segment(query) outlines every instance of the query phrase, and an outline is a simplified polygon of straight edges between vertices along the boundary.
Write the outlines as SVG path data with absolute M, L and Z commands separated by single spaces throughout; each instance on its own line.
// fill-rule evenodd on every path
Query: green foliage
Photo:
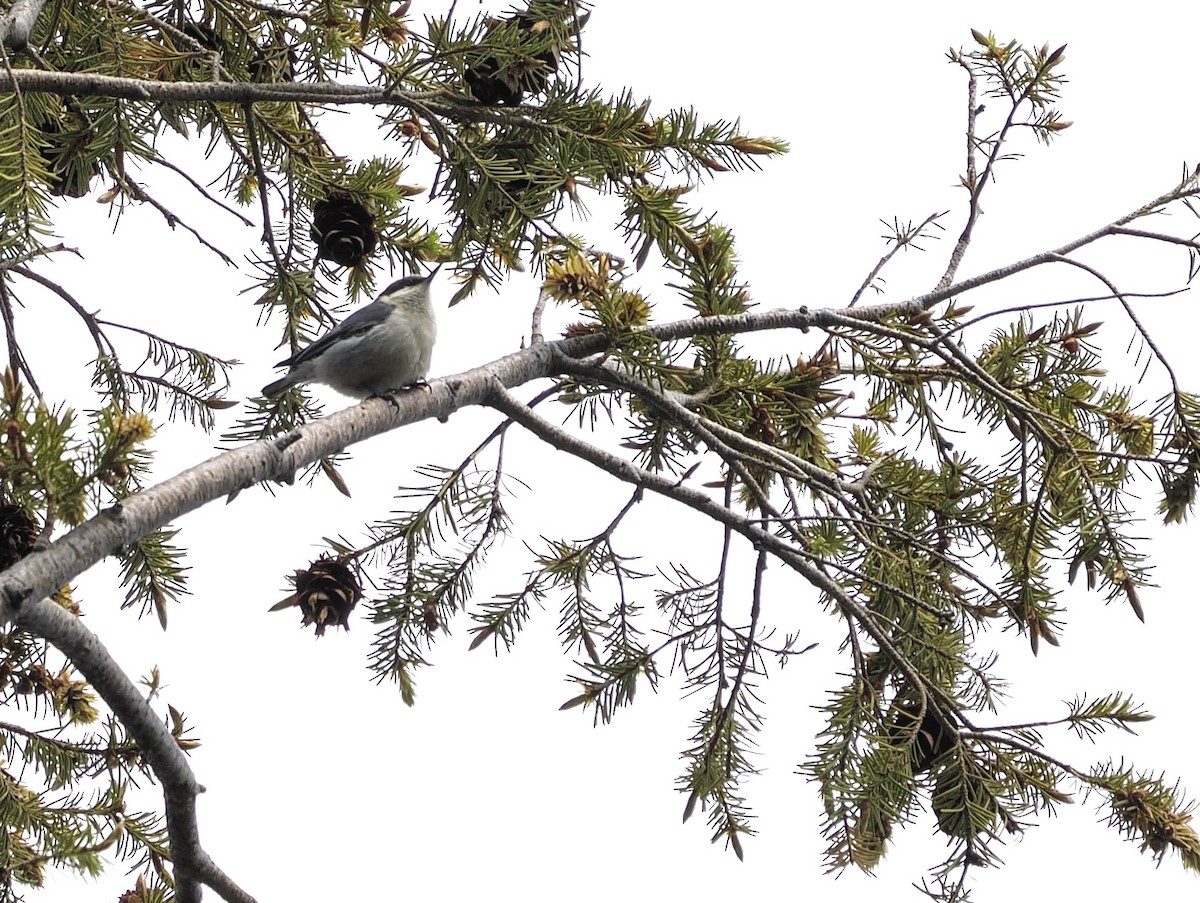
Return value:
M 39 151 L 43 141 L 33 117 L 29 114 L 21 97 L 14 95 L 0 96 L 0 246 L 6 258 L 14 253 L 28 255 L 48 233 L 49 200 L 47 187 L 52 177 Z
M 164 410 L 169 420 L 181 420 L 209 431 L 214 427 L 214 412 L 228 407 L 233 403 L 225 400 L 229 370 L 238 362 L 219 359 L 198 349 L 177 343 L 134 327 L 98 320 L 98 324 L 141 335 L 145 343 L 144 358 L 134 370 L 124 370 L 116 353 L 104 353 L 96 359 L 93 384 L 113 405 L 112 412 L 145 409 Z
M 1026 122 L 1040 141 L 1048 144 L 1055 135 L 1069 127 L 1071 123 L 1062 119 L 1059 111 L 1055 109 L 1064 79 L 1055 69 L 1065 61 L 1066 45 L 1051 51 L 1048 45 L 1033 49 L 1022 46 L 1015 41 L 1003 43 L 990 34 L 984 35 L 972 28 L 972 35 L 981 49 L 969 54 L 951 53 L 951 59 L 965 63 L 985 81 L 987 95 L 1008 100 L 1014 113 L 1026 112 Z M 1005 126 L 1015 121 L 1011 113 Z
M 156 530 L 142 537 L 135 543 L 119 553 L 122 566 L 121 583 L 127 590 L 122 607 L 140 606 L 142 616 L 152 609 L 165 630 L 167 622 L 167 601 L 178 599 L 186 590 L 184 572 L 188 569 L 180 564 L 185 552 L 170 541 L 178 530 Z
M 110 717 L 97 729 L 80 730 L 77 726 L 96 722 L 96 712 L 86 702 L 83 682 L 74 680 L 65 668 L 56 676 L 44 667 L 45 647 L 23 632 L 0 634 L 4 657 L 0 669 L 0 704 L 53 718 L 58 724 L 38 730 L 0 721 L 0 756 L 8 763 L 21 763 L 19 773 L 0 768 L 0 820 L 6 829 L 0 833 L 0 900 L 19 900 L 25 888 L 41 887 L 47 866 L 64 867 L 84 875 L 96 875 L 103 869 L 102 852 L 140 869 L 167 857 L 166 830 L 160 815 L 127 811 L 126 794 L 128 784 L 148 776 L 140 752 L 117 721 Z M 42 783 L 46 790 L 33 790 Z
M 379 681 L 389 678 L 398 683 L 406 705 L 415 702 L 414 669 L 427 663 L 426 656 L 440 632 L 447 632 L 454 615 L 465 610 L 472 595 L 474 578 L 496 540 L 507 533 L 510 525 L 504 508 L 503 429 L 496 430 L 453 470 L 429 465 L 417 471 L 427 482 L 401 489 L 401 497 L 414 507 L 370 526 L 371 542 L 355 550 L 341 541 L 330 543 L 343 560 L 365 564 L 382 563 L 386 571 L 379 584 L 386 597 L 371 603 L 372 621 L 381 625 L 371 656 L 371 667 Z M 486 626 L 488 636 L 511 637 L 514 631 L 511 610 Z M 481 469 L 477 461 L 494 442 L 498 443 L 493 469 Z
M 1080 696 L 1057 721 L 988 726 L 1004 684 L 988 634 L 1008 630 L 1026 637 L 1034 654 L 1060 641 L 1063 578 L 1127 603 L 1139 619 L 1150 569 L 1137 536 L 1137 494 L 1153 475 L 1167 524 L 1187 518 L 1200 483 L 1200 402 L 1170 379 L 1162 393 L 1109 378 L 1098 341 L 1115 327 L 1085 318 L 1084 304 L 1024 305 L 1011 323 L 981 325 L 1004 310 L 971 316 L 961 297 L 981 284 L 953 282 L 986 190 L 1020 126 L 1047 143 L 1070 125 L 1057 110 L 1065 50 L 1033 49 L 975 32 L 976 49 L 949 55 L 999 114 L 972 103 L 968 121 L 967 224 L 935 293 L 875 310 L 852 309 L 893 257 L 941 227 L 942 214 L 889 227 L 889 249 L 844 309 L 813 312 L 789 357 L 755 355 L 737 334 L 755 312 L 730 230 L 690 203 L 689 191 L 708 178 L 755 167 L 787 145 L 686 109 L 657 110 L 651 100 L 586 84 L 586 4 L 539 0 L 503 20 L 430 18 L 419 35 L 401 7 L 321 0 L 286 4 L 114 0 L 104 4 L 48 3 L 28 54 L 12 53 L 11 66 L 196 86 L 191 97 L 157 100 L 133 91 L 13 92 L 0 97 L 0 301 L 12 349 L 11 307 L 34 290 L 81 319 L 96 345 L 91 382 L 100 399 L 82 434 L 72 409 L 40 398 L 34 369 L 13 349 L 3 387 L 0 498 L 15 525 L 5 555 L 28 554 L 35 528 L 47 539 L 137 491 L 148 466 L 151 412 L 213 429 L 233 363 L 159 334 L 102 320 L 43 272 L 64 249 L 49 237 L 55 206 L 98 190 L 103 205 L 149 204 L 233 264 L 139 180 L 162 167 L 186 176 L 200 199 L 263 231 L 246 270 L 248 292 L 289 357 L 320 333 L 349 300 L 369 296 L 383 275 L 450 261 L 461 284 L 453 302 L 475 302 L 517 270 L 538 273 L 545 296 L 579 313 L 567 335 L 602 338 L 586 360 L 559 351 L 560 372 L 527 409 L 546 435 L 635 486 L 580 539 L 524 525 L 529 561 L 521 586 L 480 601 L 474 585 L 498 539 L 515 531 L 505 499 L 519 485 L 503 455 L 506 420 L 455 466 L 426 465 L 361 540 L 327 539 L 335 560 L 365 576 L 375 637 L 368 667 L 413 705 L 418 671 L 457 622 L 468 623 L 472 647 L 510 648 L 535 611 L 553 604 L 575 689 L 562 708 L 586 710 L 600 724 L 673 674 L 699 702 L 678 787 L 740 858 L 752 826 L 746 790 L 763 715 L 757 687 L 812 644 L 773 625 L 764 598 L 808 595 L 839 624 L 845 667 L 821 708 L 827 722 L 805 767 L 821 794 L 829 866 L 875 868 L 898 827 L 928 809 L 952 848 L 932 895 L 959 900 L 967 868 L 997 862 L 1001 832 L 1017 832 L 1082 791 L 1105 795 L 1111 825 L 1160 859 L 1171 850 L 1195 870 L 1200 850 L 1183 793 L 1121 763 L 1082 770 L 1051 753 L 1049 727 L 1089 737 L 1150 718 L 1128 695 Z M 0 886 L 37 886 L 51 863 L 90 873 L 106 848 L 138 863 L 142 901 L 166 899 L 164 833 L 155 816 L 123 814 L 122 796 L 143 760 L 116 723 L 66 665 L 53 674 L 44 645 L 20 632 L 4 635 L 0 702 L 74 734 L 0 724 L 4 758 L 25 768 L 0 773 Z M 658 561 L 621 543 L 648 486 L 712 518 L 718 526 L 694 534 L 705 565 Z M 167 603 L 187 592 L 182 553 L 165 527 L 119 551 L 124 604 L 166 619 Z M 240 443 L 284 434 L 323 412 L 300 390 L 254 401 L 225 438 Z M 370 102 L 398 157 L 358 159 L 324 108 Z M 362 257 L 331 263 L 314 232 L 314 210 L 330 200 L 353 207 Z M 561 226 L 597 198 L 612 199 L 624 248 L 598 248 Z M 198 138 L 224 169 L 214 188 L 199 185 L 164 152 L 167 136 Z M 669 335 L 642 267 L 659 257 L 693 322 Z M 1122 225 L 1200 194 L 1194 172 Z M 577 426 L 566 439 L 532 409 L 553 397 Z M 480 72 L 502 81 L 506 98 L 481 97 Z M 715 465 L 720 479 L 698 487 L 691 480 L 702 462 Z M 186 750 L 184 717 L 169 709 L 173 737 Z M 604 421 L 619 425 L 619 452 L 595 448 L 609 440 Z M 312 468 L 343 488 L 333 457 Z M 321 101 L 296 102 L 291 85 L 324 92 Z M 1198 252 L 1197 240 L 1134 232 Z M 1155 345 L 1115 289 L 1145 347 Z M 959 433 L 992 437 L 965 447 Z M 738 561 L 757 562 L 747 582 Z
M 1118 829 L 1130 840 L 1140 841 L 1142 851 L 1148 851 L 1160 862 L 1169 851 L 1178 854 L 1183 865 L 1191 871 L 1200 871 L 1200 838 L 1191 824 L 1194 804 L 1186 801 L 1177 785 L 1168 786 L 1161 777 L 1136 773 L 1130 768 L 1110 763 L 1095 769 L 1092 784 L 1109 798 L 1108 823 Z

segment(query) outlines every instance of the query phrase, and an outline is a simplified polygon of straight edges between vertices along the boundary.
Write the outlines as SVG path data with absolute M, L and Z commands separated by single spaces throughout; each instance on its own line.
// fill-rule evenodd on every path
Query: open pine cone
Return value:
M 31 550 L 38 533 L 37 525 L 22 506 L 3 502 L 0 506 L 0 571 L 6 570 L 26 555 Z
M 303 615 L 302 628 L 315 623 L 317 636 L 322 636 L 329 625 L 340 626 L 349 630 L 348 616 L 363 595 L 359 580 L 350 568 L 335 559 L 323 558 L 312 563 L 308 569 L 297 570 L 291 579 L 296 591 L 269 610 L 275 611 L 294 606 L 300 607 Z
M 347 197 L 330 196 L 314 205 L 311 237 L 318 245 L 318 256 L 346 267 L 356 266 L 374 251 L 377 241 L 372 215 L 360 204 Z

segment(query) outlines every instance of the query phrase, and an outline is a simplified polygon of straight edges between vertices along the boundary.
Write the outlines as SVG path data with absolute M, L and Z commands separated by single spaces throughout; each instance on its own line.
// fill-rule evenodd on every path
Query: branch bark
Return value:
M 165 102 L 222 102 L 242 104 L 269 102 L 402 105 L 417 102 L 438 112 L 446 112 L 456 100 L 465 106 L 470 101 L 445 92 L 408 92 L 373 86 L 351 85 L 329 82 L 302 83 L 298 82 L 268 83 L 222 81 L 203 81 L 181 82 L 106 76 L 96 74 L 29 69 L 17 69 L 0 73 L 0 93 L 48 93 L 66 96 L 98 96 L 123 99 Z
M 29 37 L 46 0 L 14 0 L 11 6 L 0 18 L 0 45 L 12 50 L 22 50 L 27 46 Z
M 508 388 L 562 372 L 561 362 L 603 352 L 612 340 L 600 333 L 532 346 L 470 371 L 431 382 L 429 391 L 401 393 L 395 400 L 371 399 L 285 435 L 225 452 L 106 509 L 38 553 L 30 555 L 0 575 L 0 624 L 21 620 L 37 607 L 54 604 L 47 599 L 54 591 L 118 549 L 208 503 L 266 480 L 289 481 L 296 471 L 366 439 L 429 417 L 444 418 L 463 406 L 488 404 L 495 383 Z M 876 321 L 921 308 L 924 297 L 887 305 L 835 310 L 783 309 L 729 316 L 687 319 L 643 328 L 643 332 L 663 342 L 703 335 L 730 334 L 768 330 Z

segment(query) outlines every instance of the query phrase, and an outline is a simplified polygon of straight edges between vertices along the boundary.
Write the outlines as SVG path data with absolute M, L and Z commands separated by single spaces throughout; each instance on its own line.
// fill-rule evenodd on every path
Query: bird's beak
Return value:
M 445 262 L 439 262 L 429 274 L 426 278 L 427 282 L 432 280 L 438 273 L 443 266 Z

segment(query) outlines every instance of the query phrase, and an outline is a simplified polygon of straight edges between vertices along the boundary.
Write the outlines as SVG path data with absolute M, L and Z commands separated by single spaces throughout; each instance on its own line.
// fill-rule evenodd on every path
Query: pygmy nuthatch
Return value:
M 300 383 L 320 382 L 356 399 L 381 395 L 418 383 L 427 375 L 436 336 L 436 324 L 429 290 L 436 270 L 428 276 L 407 276 L 389 285 L 375 301 L 359 310 L 290 358 L 275 366 L 289 366 L 288 374 L 263 388 L 264 397 L 271 398 Z

